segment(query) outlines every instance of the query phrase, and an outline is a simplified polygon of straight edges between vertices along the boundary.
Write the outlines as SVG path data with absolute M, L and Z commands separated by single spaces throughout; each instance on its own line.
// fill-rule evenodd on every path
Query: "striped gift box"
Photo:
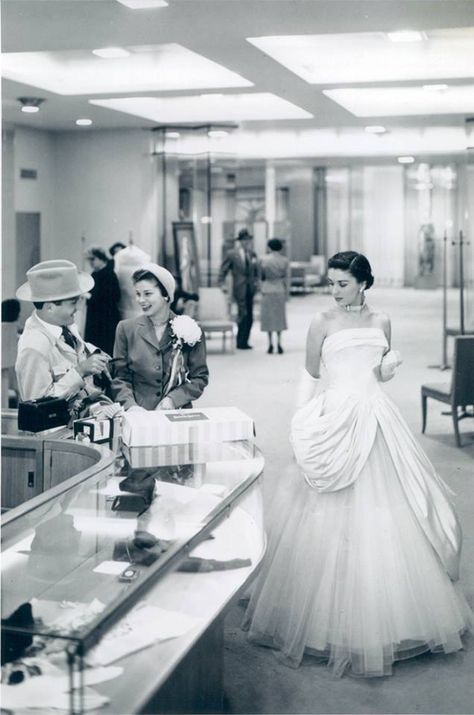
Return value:
M 128 412 L 123 416 L 122 431 L 122 439 L 124 444 L 130 448 L 140 447 L 149 448 L 162 446 L 191 445 L 246 440 L 252 440 L 255 435 L 254 421 L 237 407 L 215 407 L 213 408 L 198 408 L 177 410 L 141 412 L 137 411 Z

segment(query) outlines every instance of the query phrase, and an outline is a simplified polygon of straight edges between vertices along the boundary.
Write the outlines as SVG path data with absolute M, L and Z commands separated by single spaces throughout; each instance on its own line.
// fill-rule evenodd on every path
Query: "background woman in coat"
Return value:
M 208 382 L 208 371 L 204 336 L 197 323 L 187 316 L 175 316 L 169 308 L 174 296 L 175 280 L 171 273 L 157 264 L 148 263 L 134 273 L 132 277 L 138 303 L 142 312 L 141 317 L 124 320 L 118 324 L 114 349 L 114 378 L 112 382 L 112 392 L 114 400 L 121 403 L 125 409 L 140 408 L 147 410 L 185 408 L 192 407 L 191 401 L 199 398 Z M 180 340 L 173 331 L 178 320 L 185 326 Z
M 279 239 L 273 238 L 266 243 L 270 252 L 260 259 L 261 305 L 261 330 L 268 333 L 268 353 L 274 353 L 273 338 L 273 332 L 277 333 L 277 350 L 280 355 L 284 352 L 281 344 L 281 332 L 287 329 L 286 310 L 286 304 L 288 293 L 288 277 L 289 263 L 287 258 L 281 254 L 283 243 Z
M 84 336 L 85 340 L 94 344 L 110 355 L 112 354 L 115 336 L 116 327 L 120 319 L 120 315 L 118 306 L 120 298 L 120 289 L 117 277 L 114 271 L 112 262 L 108 258 L 105 249 L 98 247 L 92 247 L 87 251 L 86 256 L 91 266 L 94 285 L 90 292 L 90 296 L 87 306 L 87 313 Z

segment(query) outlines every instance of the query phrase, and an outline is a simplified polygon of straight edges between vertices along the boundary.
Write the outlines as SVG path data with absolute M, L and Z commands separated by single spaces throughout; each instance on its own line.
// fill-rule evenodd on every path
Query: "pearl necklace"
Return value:
M 363 303 L 359 305 L 350 305 L 343 306 L 343 309 L 348 312 L 350 312 L 361 313 L 365 306 L 365 303 Z

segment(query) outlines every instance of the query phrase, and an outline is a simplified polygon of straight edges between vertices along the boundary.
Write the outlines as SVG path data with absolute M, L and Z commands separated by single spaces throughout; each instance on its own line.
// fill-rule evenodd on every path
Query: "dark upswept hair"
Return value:
M 335 254 L 328 260 L 328 268 L 339 269 L 345 271 L 349 271 L 354 278 L 360 283 L 365 282 L 367 290 L 374 284 L 374 278 L 370 264 L 368 260 L 363 254 L 353 251 L 343 251 Z
M 153 281 L 156 284 L 164 298 L 171 299 L 165 287 L 164 286 L 153 273 L 145 269 L 138 269 L 133 273 L 132 277 L 133 285 L 140 281 L 145 280 Z
M 273 251 L 281 251 L 283 247 L 283 244 L 281 240 L 277 238 L 271 238 L 267 243 L 268 248 Z
M 90 246 L 86 252 L 86 258 L 90 260 L 94 258 L 97 258 L 103 262 L 108 263 L 109 259 L 105 250 L 105 249 L 100 246 Z

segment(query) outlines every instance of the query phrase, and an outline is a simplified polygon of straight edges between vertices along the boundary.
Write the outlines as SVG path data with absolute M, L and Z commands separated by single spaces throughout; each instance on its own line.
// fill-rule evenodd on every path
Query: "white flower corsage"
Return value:
M 173 346 L 177 348 L 181 348 L 185 345 L 189 345 L 191 347 L 201 340 L 202 330 L 196 321 L 189 316 L 185 315 L 181 315 L 173 318 L 170 322 L 170 326 L 173 337 Z
M 190 317 L 185 315 L 181 315 L 173 318 L 170 322 L 170 327 L 172 334 L 172 341 L 174 354 L 171 369 L 170 379 L 164 394 L 167 395 L 174 387 L 182 385 L 185 382 L 189 381 L 185 367 L 182 349 L 185 345 L 192 347 L 201 340 L 202 334 L 202 330 L 196 321 Z
M 384 355 L 380 364 L 380 372 L 381 378 L 383 382 L 387 381 L 393 378 L 397 367 L 402 364 L 403 361 L 399 352 L 395 350 L 390 350 Z

